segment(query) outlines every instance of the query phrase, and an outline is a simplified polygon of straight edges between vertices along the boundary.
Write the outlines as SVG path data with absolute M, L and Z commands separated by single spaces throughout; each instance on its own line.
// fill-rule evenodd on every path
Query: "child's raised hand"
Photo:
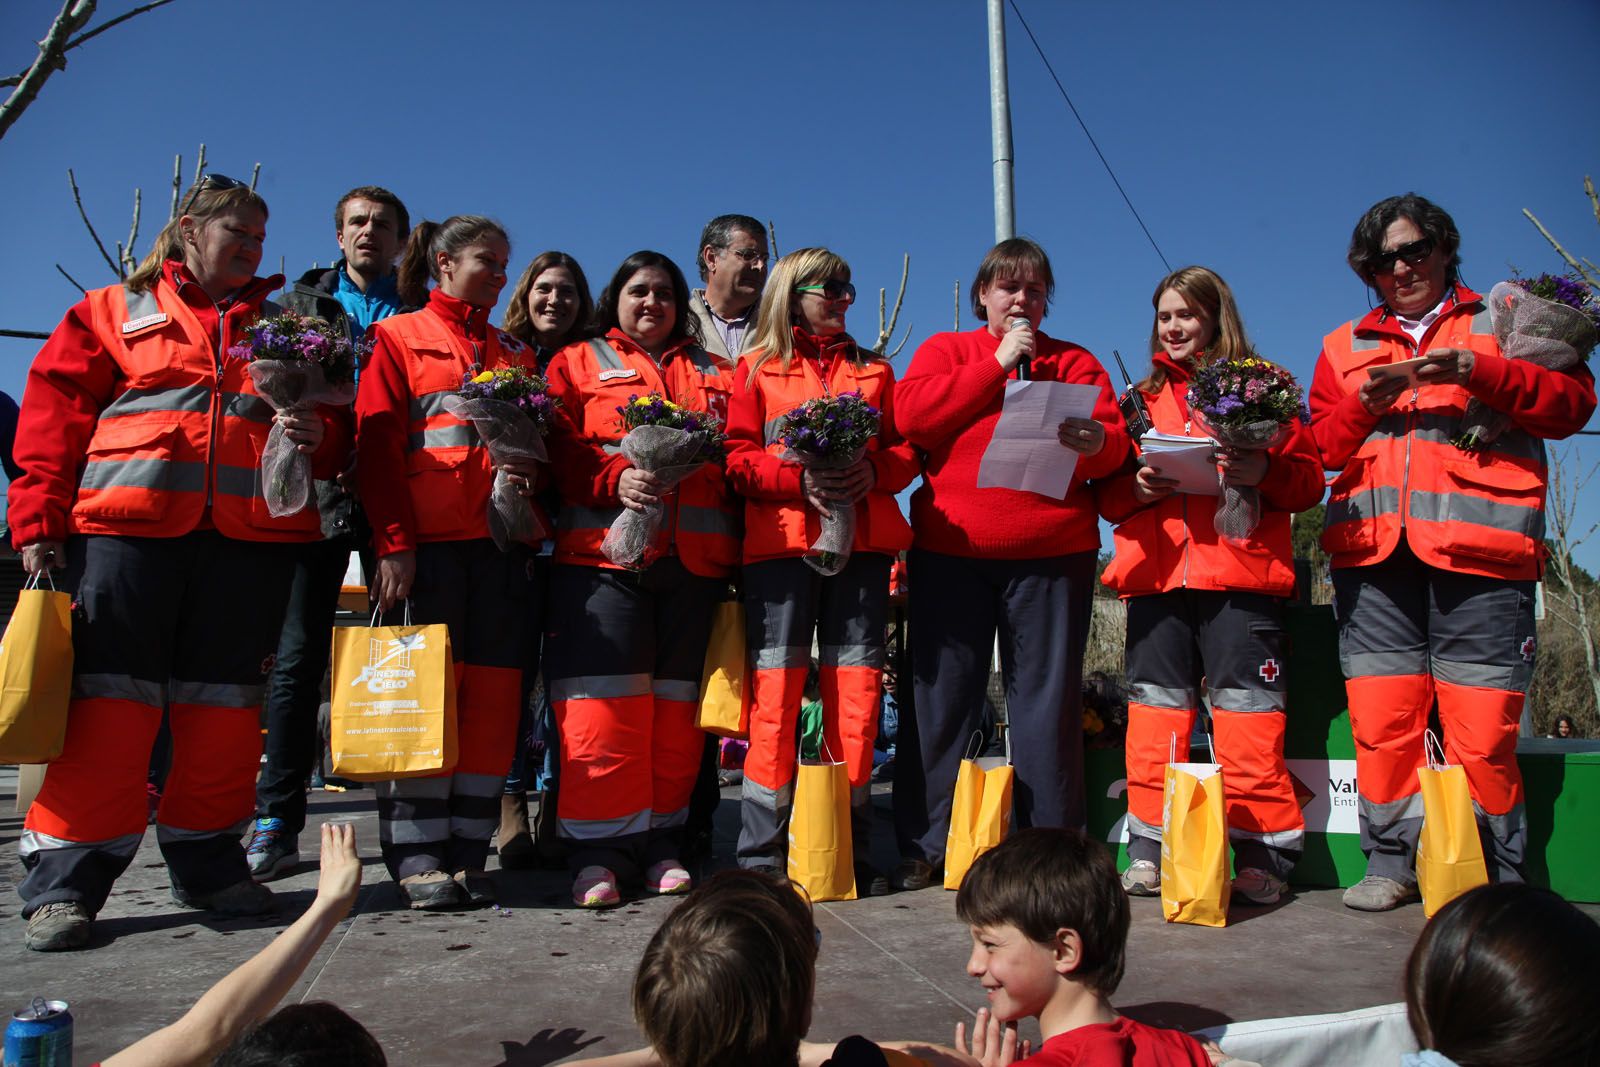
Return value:
M 321 828 L 320 874 L 316 900 L 336 910 L 341 917 L 353 906 L 361 886 L 362 868 L 356 849 L 352 824 L 326 822 Z
M 986 1008 L 979 1008 L 974 1025 L 969 1054 L 984 1067 L 1003 1067 L 1027 1056 L 1031 1052 L 1027 1041 L 1019 1044 L 1016 1025 L 1012 1023 L 1003 1024 Z M 955 1032 L 955 1047 L 964 1053 L 969 1052 L 964 1023 L 958 1023 Z

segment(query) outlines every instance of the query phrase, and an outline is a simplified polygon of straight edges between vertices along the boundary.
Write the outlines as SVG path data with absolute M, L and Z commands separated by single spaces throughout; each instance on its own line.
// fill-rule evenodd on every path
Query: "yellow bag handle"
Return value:
M 408 627 L 412 626 L 411 615 L 411 599 L 406 597 L 403 604 L 403 626 Z M 382 625 L 382 611 L 375 605 L 369 624 L 370 628 L 376 628 Z
M 58 591 L 54 585 L 53 578 L 50 573 L 51 568 L 47 566 L 29 576 L 28 580 L 25 584 L 24 588 L 29 590 L 38 589 L 41 577 L 48 583 L 50 591 L 54 592 Z
M 1425 729 L 1424 742 L 1425 754 L 1428 770 L 1441 770 L 1447 765 L 1446 758 L 1441 742 L 1432 729 Z

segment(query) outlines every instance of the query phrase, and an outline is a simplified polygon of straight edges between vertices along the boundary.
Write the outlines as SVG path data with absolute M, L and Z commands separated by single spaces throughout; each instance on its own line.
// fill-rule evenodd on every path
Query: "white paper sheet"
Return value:
M 1145 465 L 1159 472 L 1163 477 L 1177 479 L 1177 491 L 1190 494 L 1217 496 L 1220 492 L 1215 456 L 1216 443 L 1210 438 L 1171 435 L 1152 430 L 1141 437 L 1140 444 Z
M 1065 498 L 1079 454 L 1061 445 L 1058 434 L 1060 423 L 1069 417 L 1090 418 L 1101 391 L 1095 385 L 1049 381 L 1008 381 L 1002 411 L 991 440 L 982 457 L 977 478 L 977 487 L 999 487 L 1031 492 L 1056 500 Z

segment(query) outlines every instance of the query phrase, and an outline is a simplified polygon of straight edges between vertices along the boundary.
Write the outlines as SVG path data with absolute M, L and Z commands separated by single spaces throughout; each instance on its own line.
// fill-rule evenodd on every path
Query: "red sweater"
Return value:
M 895 393 L 895 424 L 903 436 L 926 453 L 924 484 L 913 494 L 911 519 L 916 547 L 956 556 L 1029 560 L 1094 550 L 1099 544 L 1096 505 L 1086 481 L 1117 471 L 1129 451 L 1129 438 L 1108 376 L 1094 356 L 1082 347 L 1039 333 L 1031 369 L 1033 379 L 1094 384 L 1101 390 L 1092 417 L 1106 428 L 1104 448 L 1093 457 L 1080 457 L 1064 500 L 1022 491 L 976 487 L 978 470 L 1001 412 L 1007 375 L 994 356 L 1000 342 L 985 326 L 969 332 L 936 334 L 919 348 Z
M 1027 1061 L 1029 1067 L 1209 1067 L 1211 1061 L 1198 1039 L 1180 1031 L 1150 1026 L 1125 1017 L 1118 1017 L 1113 1023 L 1082 1026 L 1050 1038 Z

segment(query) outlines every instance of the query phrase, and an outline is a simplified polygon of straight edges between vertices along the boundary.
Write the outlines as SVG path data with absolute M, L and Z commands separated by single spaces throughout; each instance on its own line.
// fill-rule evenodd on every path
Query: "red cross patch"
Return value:
M 1274 658 L 1269 658 L 1258 668 L 1258 675 L 1265 680 L 1269 684 L 1273 683 L 1281 672 L 1281 669 Z
M 1536 646 L 1535 638 L 1532 636 L 1528 636 L 1520 647 L 1521 655 L 1525 662 L 1533 662 Z

